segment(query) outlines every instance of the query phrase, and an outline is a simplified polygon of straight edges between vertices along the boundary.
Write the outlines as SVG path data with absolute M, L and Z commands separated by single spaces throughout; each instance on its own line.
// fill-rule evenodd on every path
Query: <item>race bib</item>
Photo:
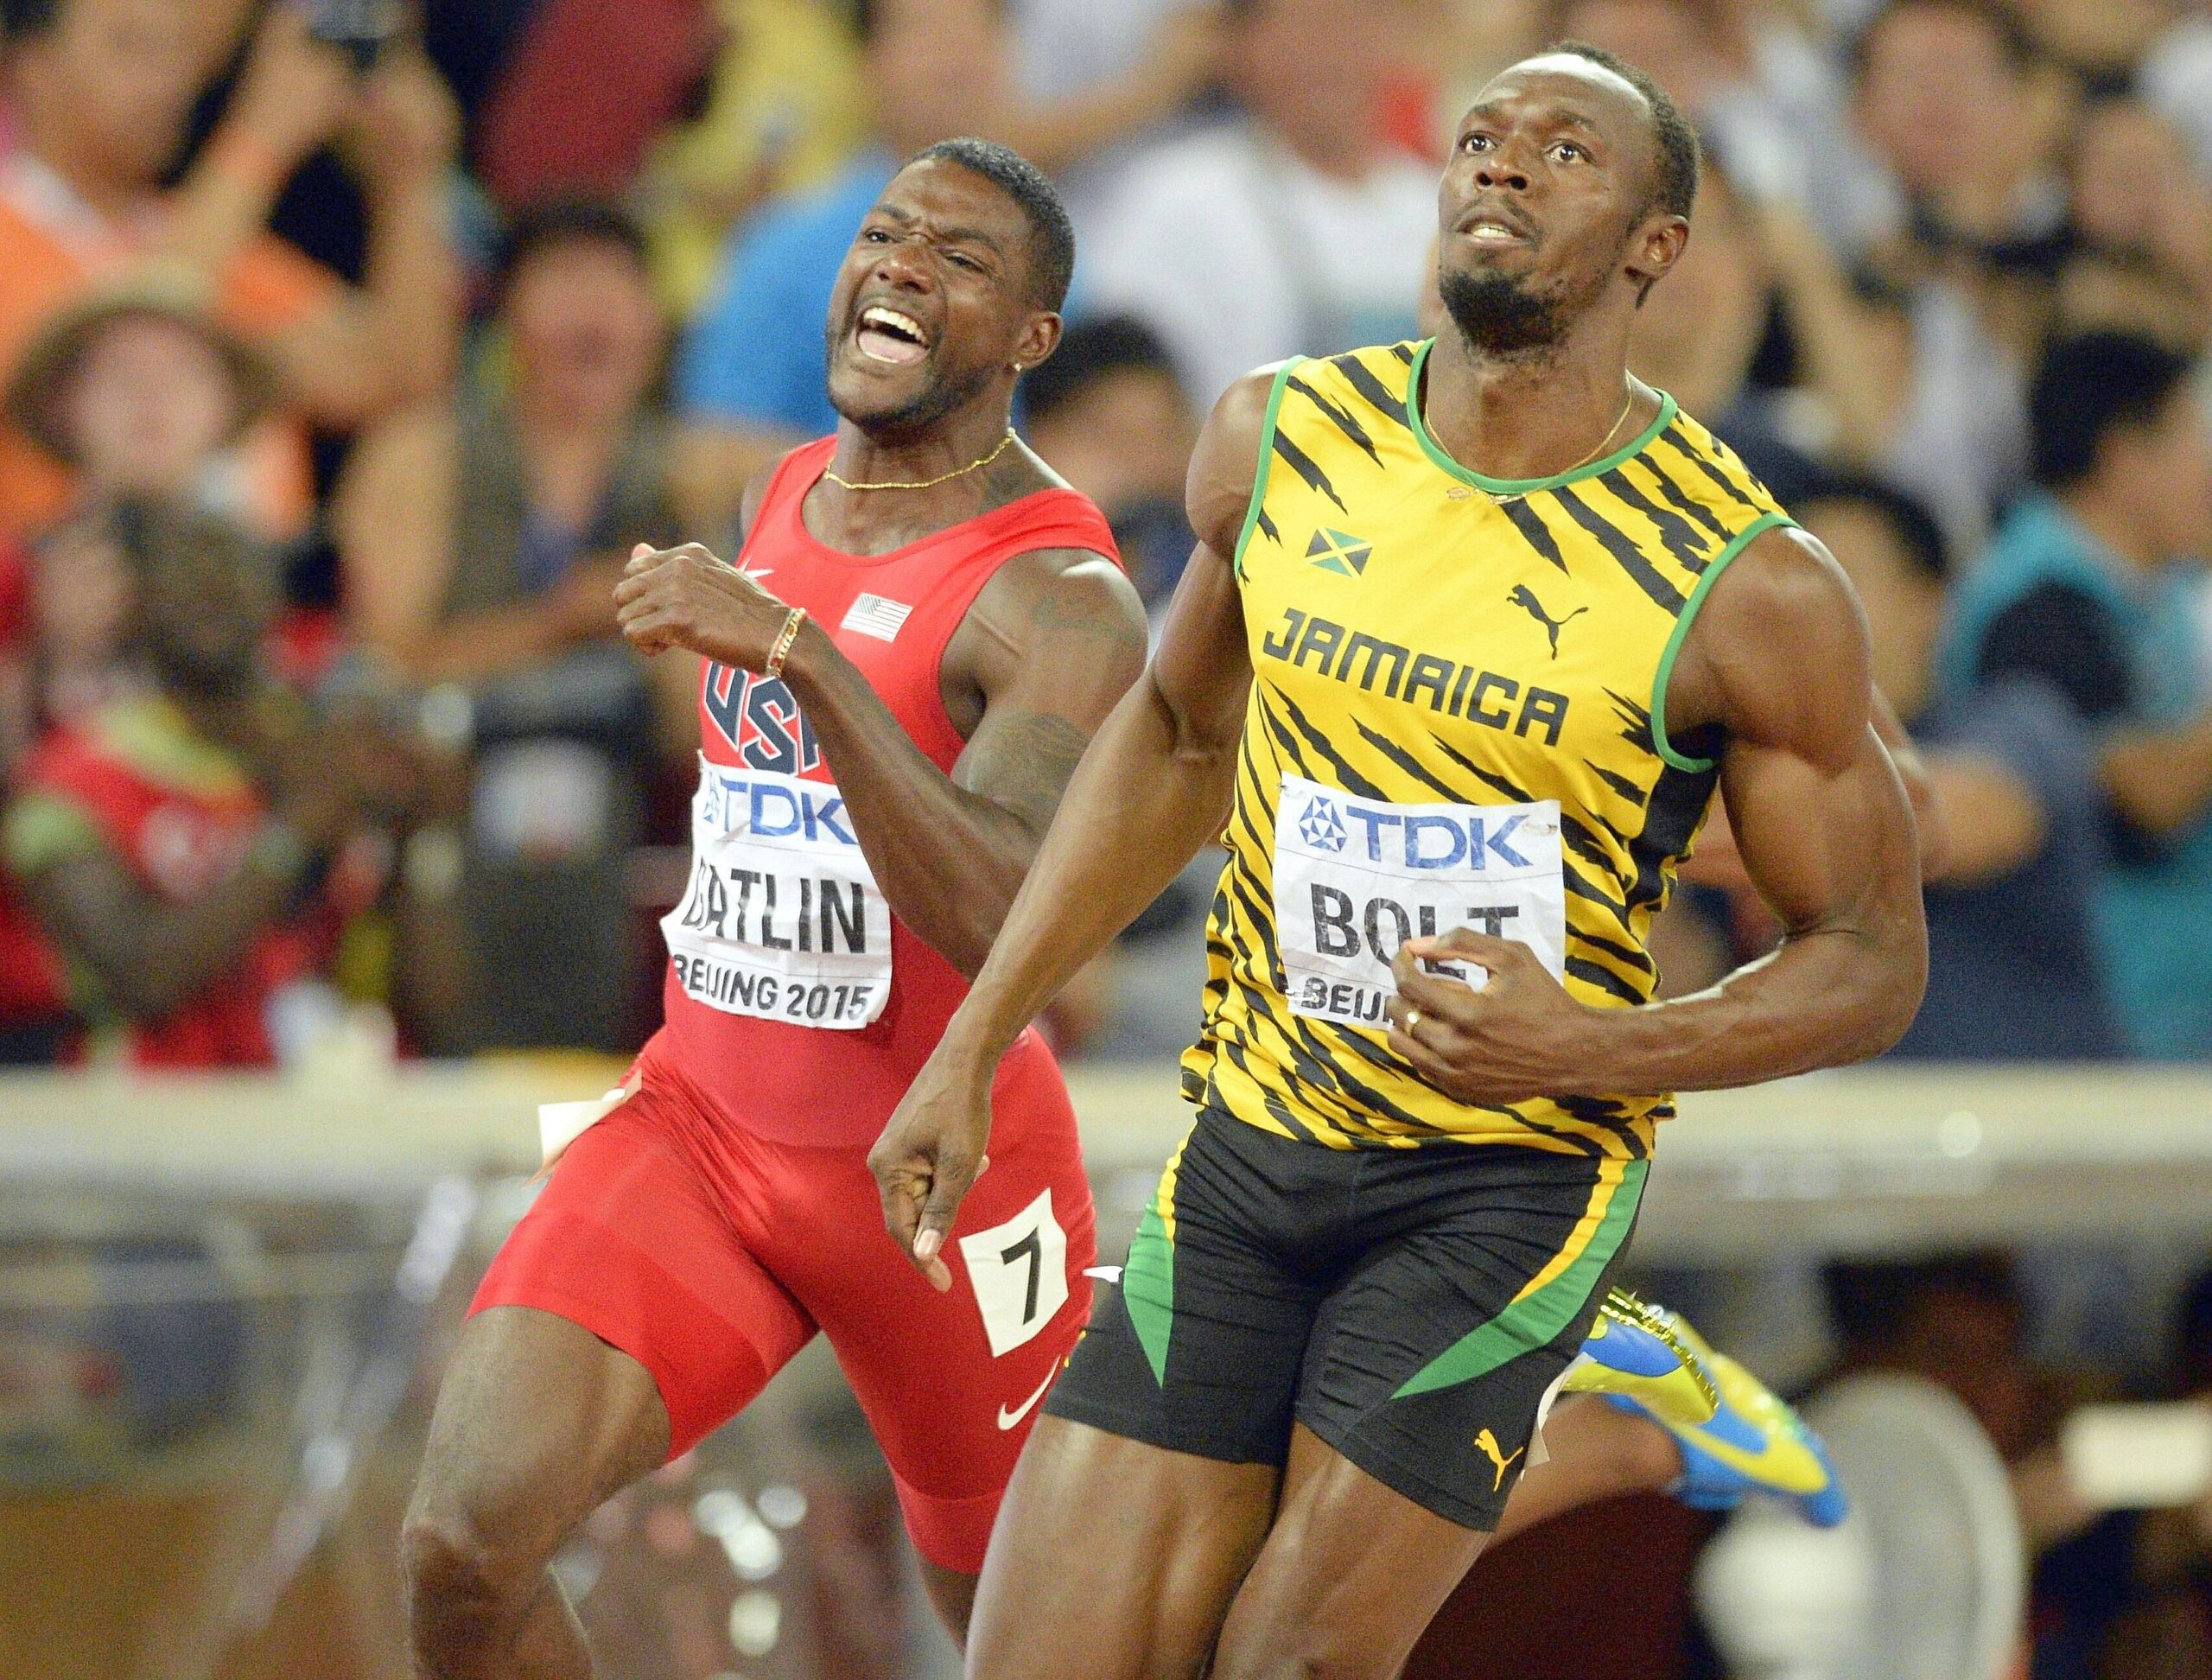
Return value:
M 1277 811 L 1274 879 L 1278 941 L 1291 1008 L 1299 1015 L 1385 1030 L 1385 1005 L 1395 990 L 1389 964 L 1404 941 L 1466 926 L 1527 945 L 1556 978 L 1564 971 L 1565 911 L 1559 805 L 1548 800 L 1523 805 L 1396 804 L 1370 799 L 1285 773 Z M 1429 967 L 1479 989 L 1488 977 L 1479 967 L 1434 963 Z
M 693 803 L 693 862 L 683 900 L 661 923 L 678 981 L 687 996 L 726 1013 L 835 1029 L 858 1029 L 877 1020 L 887 1002 L 892 975 L 891 914 L 856 839 L 849 815 L 836 786 L 779 773 L 711 763 L 702 755 L 701 781 Z

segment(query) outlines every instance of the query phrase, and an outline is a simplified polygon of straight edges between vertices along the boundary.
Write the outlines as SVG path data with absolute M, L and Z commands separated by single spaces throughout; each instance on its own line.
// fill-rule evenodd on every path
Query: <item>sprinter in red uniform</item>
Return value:
M 1142 665 L 1145 620 L 1097 509 L 1058 480 L 1009 430 L 1015 379 L 1053 351 L 1073 255 L 1068 220 L 1044 176 L 1002 147 L 959 140 L 928 149 L 898 175 L 866 219 L 836 283 L 828 325 L 829 389 L 842 418 L 836 435 L 796 450 L 747 493 L 744 544 L 734 568 L 695 546 L 638 553 L 615 596 L 624 631 L 641 651 L 704 656 L 693 870 L 683 902 L 667 919 L 666 1024 L 639 1058 L 626 1100 L 574 1141 L 487 1274 L 441 1395 L 404 1542 L 416 1663 L 429 1676 L 586 1676 L 589 1653 L 546 1563 L 573 1526 L 611 1493 L 688 1448 L 742 1409 L 818 1329 L 829 1336 L 887 1457 L 935 1603 L 958 1633 L 1001 1495 L 1045 1389 L 1087 1320 L 1095 1231 L 1071 1107 L 1047 1047 L 1026 1034 L 997 1073 L 992 1153 L 933 1289 L 885 1231 L 866 1154 L 981 965 L 1088 738 Z

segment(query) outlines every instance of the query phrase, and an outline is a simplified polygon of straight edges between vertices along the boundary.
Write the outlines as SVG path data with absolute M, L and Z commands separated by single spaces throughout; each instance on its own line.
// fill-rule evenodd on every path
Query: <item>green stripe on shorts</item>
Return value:
M 1407 1381 L 1391 1397 L 1402 1398 L 1472 1380 L 1556 1340 L 1586 1304 L 1632 1225 L 1649 1163 L 1643 1159 L 1624 1162 L 1619 1183 L 1606 1200 L 1594 1229 L 1586 1232 L 1579 1226 L 1573 1240 L 1583 1239 L 1580 1253 L 1546 1282 L 1513 1301 L 1498 1315 L 1457 1341 Z

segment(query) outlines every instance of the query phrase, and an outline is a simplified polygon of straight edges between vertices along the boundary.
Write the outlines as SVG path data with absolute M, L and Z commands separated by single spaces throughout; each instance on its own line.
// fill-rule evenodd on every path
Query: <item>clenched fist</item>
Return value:
M 678 646 L 728 666 L 761 671 L 789 615 L 788 605 L 697 544 L 687 544 L 666 550 L 637 546 L 614 592 L 618 623 L 629 643 L 649 656 Z

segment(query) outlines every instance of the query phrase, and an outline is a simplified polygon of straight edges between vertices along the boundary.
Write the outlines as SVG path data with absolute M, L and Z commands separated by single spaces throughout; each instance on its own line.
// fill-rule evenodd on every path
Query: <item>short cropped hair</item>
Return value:
M 499 246 L 493 276 L 494 295 L 503 300 L 513 277 L 523 264 L 543 251 L 571 244 L 606 245 L 618 248 L 630 256 L 642 271 L 650 268 L 650 246 L 640 223 L 627 210 L 609 200 L 587 196 L 557 196 L 534 204 L 519 212 L 509 226 Z
M 2155 423 L 2196 366 L 2189 356 L 2138 333 L 2099 331 L 2058 338 L 2048 347 L 2031 383 L 2029 406 L 2034 477 L 2043 486 L 2061 490 L 2089 476 L 2106 439 L 2119 428 Z
M 1081 320 L 1069 326 L 1052 356 L 1025 376 L 1021 391 L 1026 412 L 1031 419 L 1043 419 L 1082 395 L 1099 380 L 1119 372 L 1153 373 L 1177 382 L 1176 368 L 1167 347 L 1153 328 L 1132 315 L 1111 315 Z
M 1620 77 L 1645 98 L 1652 114 L 1655 150 L 1653 188 L 1644 210 L 1655 207 L 1688 220 L 1694 207 L 1700 180 L 1700 144 L 1694 128 L 1664 89 L 1643 71 L 1605 48 L 1583 41 L 1566 39 L 1547 47 L 1539 56 L 1566 55 L 1579 57 Z
M 1057 312 L 1064 306 L 1072 277 L 1075 257 L 1074 231 L 1067 210 L 1049 178 L 1035 164 L 1005 145 L 971 136 L 942 141 L 924 149 L 908 162 L 941 161 L 951 162 L 990 181 L 1015 202 L 1028 224 L 1032 300 L 1045 310 Z

